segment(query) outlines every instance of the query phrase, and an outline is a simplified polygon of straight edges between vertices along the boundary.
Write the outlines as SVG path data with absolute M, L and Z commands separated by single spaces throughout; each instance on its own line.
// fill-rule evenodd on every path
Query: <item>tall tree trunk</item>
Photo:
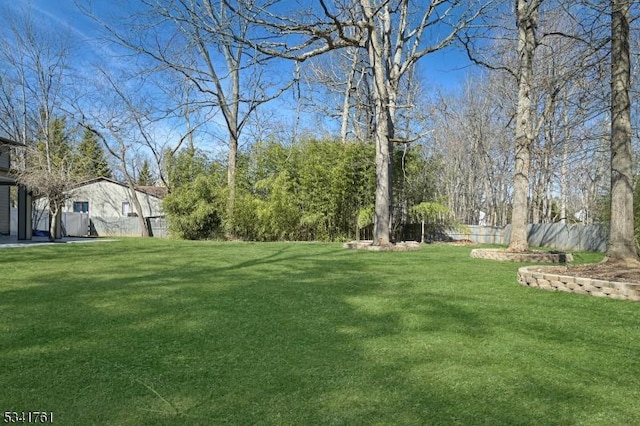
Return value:
M 630 0 L 611 0 L 612 12 L 611 26 L 612 42 L 611 79 L 611 106 L 612 110 L 611 125 L 611 202 L 610 243 L 606 255 L 612 260 L 638 260 L 634 234 L 632 157 L 631 147 L 630 86 L 630 59 L 629 30 Z
M 381 121 L 376 125 L 376 154 L 375 158 L 376 170 L 375 211 L 374 218 L 374 231 L 373 244 L 383 246 L 390 245 L 392 192 L 391 184 L 392 179 L 391 144 L 389 141 L 388 130 L 389 124 L 384 109 L 376 113 L 377 119 Z
M 542 0 L 529 1 L 525 0 L 516 0 L 516 11 L 518 27 L 519 87 L 516 123 L 515 136 L 516 140 L 515 146 L 514 201 L 511 222 L 511 234 L 508 250 L 513 251 L 528 251 L 527 230 L 529 175 L 532 142 L 534 138 L 532 121 L 533 115 L 531 90 L 533 82 L 533 59 L 536 46 L 536 31 L 538 8 Z
M 234 238 L 235 231 L 234 222 L 234 214 L 236 194 L 236 174 L 238 150 L 238 141 L 237 137 L 231 136 L 229 139 L 228 164 L 227 169 L 227 187 L 228 191 L 227 196 L 227 218 L 225 227 L 225 231 L 227 238 Z
M 340 136 L 343 143 L 347 141 L 349 118 L 351 107 L 351 100 L 352 90 L 355 90 L 354 84 L 358 63 L 358 49 L 353 48 L 351 51 L 352 57 L 351 68 L 348 73 L 348 78 L 345 86 L 342 110 Z
M 58 199 L 58 197 L 55 197 L 49 200 L 49 241 L 54 241 L 61 238 L 62 236 L 61 224 L 62 206 L 64 202 Z
M 133 201 L 134 207 L 138 215 L 138 219 L 140 223 L 142 237 L 149 237 L 150 234 L 146 218 L 144 216 L 144 211 L 141 204 L 139 199 L 135 188 L 135 184 L 131 178 L 127 174 L 127 181 L 132 201 Z
M 374 81 L 375 127 L 375 136 L 376 154 L 375 158 L 376 172 L 376 187 L 375 196 L 373 245 L 380 246 L 390 245 L 392 198 L 392 156 L 393 122 L 390 114 L 389 73 L 385 59 L 383 55 L 386 53 L 383 46 L 384 42 L 377 32 L 377 27 L 373 23 L 373 15 L 367 17 L 372 23 L 369 28 L 368 44 L 367 48 Z M 365 10 L 370 11 L 374 10 L 369 3 L 365 2 L 367 6 Z
M 568 142 L 570 135 L 568 119 L 568 114 L 566 106 L 563 111 L 564 133 L 562 144 L 563 151 L 561 164 L 560 185 L 560 223 L 567 223 L 567 200 L 568 198 L 567 193 L 568 157 L 569 149 Z
M 144 211 L 137 195 L 135 187 L 135 183 L 131 175 L 128 171 L 126 167 L 126 149 L 123 145 L 120 152 L 121 170 L 124 176 L 127 183 L 132 201 L 140 223 L 142 237 L 149 237 L 150 233 L 146 219 L 144 216 Z

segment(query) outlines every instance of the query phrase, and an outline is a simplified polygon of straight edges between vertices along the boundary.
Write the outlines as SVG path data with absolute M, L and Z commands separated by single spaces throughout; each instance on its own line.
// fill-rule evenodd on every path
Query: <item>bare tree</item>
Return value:
M 69 158 L 57 161 L 54 167 L 44 150 L 31 147 L 26 148 L 28 161 L 27 167 L 21 169 L 16 172 L 16 177 L 19 183 L 32 190 L 39 196 L 44 197 L 47 201 L 49 213 L 49 239 L 53 241 L 61 237 L 62 232 L 60 220 L 63 208 L 68 197 L 67 192 L 70 186 L 77 182 L 72 172 L 73 165 Z
M 160 72 L 153 73 L 153 80 L 144 79 L 145 85 L 153 87 L 152 92 L 159 91 L 159 94 L 147 92 L 136 101 L 137 105 L 136 109 L 141 112 L 142 116 L 138 121 L 140 138 L 136 139 L 140 150 L 150 153 L 153 160 L 153 164 L 157 172 L 159 184 L 167 188 L 168 193 L 172 191 L 171 183 L 168 177 L 167 162 L 172 162 L 176 154 L 185 144 L 192 148 L 199 131 L 206 126 L 208 120 L 212 119 L 211 111 L 197 106 L 197 96 L 194 96 L 194 89 L 188 81 L 176 80 L 174 73 Z M 120 90 L 127 90 L 120 85 Z M 133 75 L 130 80 L 136 79 Z M 128 94 L 130 98 L 134 95 Z
M 2 13 L 8 25 L 4 29 L 5 33 L 0 41 L 0 50 L 5 68 L 0 84 L 2 88 L 2 129 L 15 140 L 25 143 L 32 143 L 37 132 L 44 137 L 45 153 L 49 153 L 48 138 L 53 118 L 62 111 L 66 102 L 65 91 L 70 86 L 68 62 L 72 53 L 72 46 L 69 34 L 65 32 L 54 32 L 44 28 L 30 14 L 26 8 L 18 13 L 13 13 L 5 8 Z M 46 164 L 50 166 L 51 158 L 46 158 Z
M 269 35 L 256 39 L 243 38 L 243 42 L 266 54 L 301 61 L 344 47 L 355 47 L 365 50 L 372 76 L 374 113 L 374 134 L 376 149 L 376 183 L 374 225 L 374 245 L 384 246 L 390 244 L 393 204 L 392 181 L 392 156 L 395 143 L 399 142 L 395 132 L 400 88 L 401 82 L 420 59 L 451 44 L 457 34 L 482 13 L 492 1 L 461 1 L 416 3 L 409 0 L 356 0 L 347 2 L 322 0 L 304 10 L 298 10 L 287 15 L 273 11 L 279 2 L 273 1 L 260 5 L 253 1 L 237 1 L 226 0 L 227 4 L 234 3 L 234 11 L 261 28 Z
M 513 81 L 500 73 L 479 73 L 467 79 L 460 94 L 451 94 L 441 95 L 434 107 L 433 117 L 434 121 L 434 155 L 443 164 L 438 187 L 446 200 L 449 208 L 461 223 L 474 224 L 482 223 L 494 226 L 505 226 L 508 222 L 508 213 L 511 202 L 511 190 L 513 181 L 512 128 L 504 125 L 513 114 Z
M 73 46 L 69 34 L 64 31 L 53 32 L 35 19 L 26 8 L 13 13 L 5 7 L 2 11 L 3 20 L 7 25 L 3 27 L 0 39 L 0 57 L 4 65 L 3 74 L 0 78 L 0 128 L 13 139 L 22 143 L 30 148 L 24 151 L 29 154 L 37 153 L 32 162 L 32 170 L 20 172 L 19 180 L 24 184 L 30 185 L 30 189 L 49 197 L 52 221 L 51 237 L 57 239 L 60 235 L 59 228 L 61 208 L 64 197 L 62 183 L 70 183 L 70 178 L 65 176 L 69 171 L 67 163 L 56 162 L 54 124 L 57 117 L 64 116 L 66 107 L 71 102 L 69 96 L 71 84 L 68 63 L 73 53 Z M 20 166 L 26 167 L 24 156 Z M 40 144 L 40 149 L 36 149 L 36 144 Z
M 141 229 L 141 236 L 148 237 L 150 234 L 142 205 L 137 194 L 132 160 L 138 150 L 144 146 L 149 146 L 153 137 L 149 131 L 152 123 L 148 120 L 149 115 L 131 94 L 137 92 L 134 88 L 123 85 L 119 81 L 127 81 L 130 86 L 132 81 L 128 79 L 118 80 L 105 70 L 101 70 L 98 75 L 102 77 L 94 83 L 97 89 L 90 107 L 81 112 L 83 118 L 80 125 L 94 134 L 103 144 L 106 150 L 117 162 L 122 176 L 128 187 L 130 196 L 139 220 Z
M 338 119 L 340 128 L 339 133 L 341 141 L 355 140 L 368 142 L 373 141 L 373 101 L 372 96 L 373 88 L 368 61 L 362 49 L 355 47 L 342 48 L 310 60 L 302 77 L 310 89 L 309 94 L 303 94 L 310 110 L 315 111 L 324 118 L 329 117 Z
M 520 1 L 515 2 L 516 29 L 511 28 L 510 22 L 500 26 L 500 19 L 491 19 L 491 42 L 487 44 L 491 49 L 482 48 L 471 39 L 463 39 L 471 60 L 496 72 L 502 72 L 513 77 L 517 85 L 516 110 L 512 118 L 515 129 L 515 167 L 513 179 L 513 207 L 511 216 L 512 230 L 509 249 L 515 251 L 528 251 L 526 224 L 530 222 L 562 220 L 567 216 L 566 206 L 569 181 L 567 175 L 579 159 L 594 153 L 589 142 L 598 140 L 597 131 L 592 123 L 597 122 L 603 111 L 600 84 L 604 77 L 601 72 L 607 37 L 603 37 L 600 22 L 595 14 L 587 14 L 580 4 L 567 4 L 551 0 Z M 556 185 L 560 187 L 561 215 L 554 212 L 557 202 Z M 497 50 L 501 54 L 490 56 L 490 50 Z M 596 132 L 585 135 L 584 129 Z M 517 34 L 515 41 L 511 34 Z
M 533 103 L 532 99 L 533 81 L 533 59 L 537 43 L 536 32 L 538 21 L 538 10 L 543 0 L 516 0 L 516 18 L 518 30 L 518 70 L 517 74 L 518 84 L 518 99 L 515 129 L 515 151 L 514 198 L 511 222 L 512 226 L 509 244 L 509 251 L 524 251 L 528 250 L 527 232 L 529 177 L 532 144 L 535 138 L 533 123 Z
M 227 184 L 228 188 L 226 232 L 233 233 L 233 216 L 238 148 L 242 132 L 257 108 L 276 98 L 290 86 L 293 82 L 279 83 L 275 76 L 266 77 L 264 64 L 268 59 L 256 51 L 235 42 L 237 37 L 246 38 L 250 30 L 250 23 L 242 19 L 230 9 L 226 2 L 213 0 L 181 0 L 166 2 L 142 0 L 143 10 L 126 21 L 130 31 L 124 31 L 122 25 L 110 25 L 100 21 L 117 43 L 151 60 L 158 68 L 171 70 L 181 76 L 189 86 L 197 88 L 201 95 L 198 99 L 191 98 L 191 111 L 200 106 L 209 109 L 215 107 L 221 111 L 228 149 L 227 162 Z
M 605 111 L 603 99 L 607 90 L 604 83 L 607 79 L 604 67 L 606 50 L 602 48 L 608 36 L 598 27 L 586 31 L 581 25 L 587 19 L 582 15 L 578 21 L 574 12 L 560 7 L 552 2 L 547 1 L 543 19 L 538 26 L 541 35 L 536 51 L 533 94 L 537 112 L 533 126 L 534 139 L 532 148 L 530 186 L 532 190 L 529 217 L 533 223 L 567 219 L 566 198 L 569 167 L 576 157 L 585 156 L 593 157 L 599 152 L 591 148 L 591 141 L 598 141 L 599 127 L 593 125 Z M 560 186 L 559 200 L 555 189 Z M 584 135 L 578 144 L 578 134 Z
M 397 142 L 395 130 L 399 91 L 401 81 L 419 59 L 430 53 L 444 48 L 452 42 L 459 31 L 476 18 L 482 9 L 471 7 L 472 5 L 454 2 L 447 4 L 443 11 L 431 4 L 419 12 L 420 20 L 413 22 L 409 18 L 413 15 L 410 1 L 403 1 L 396 5 L 388 3 L 378 4 L 368 0 L 360 0 L 362 15 L 365 23 L 364 28 L 366 36 L 363 41 L 369 55 L 369 64 L 372 68 L 374 87 L 376 157 L 376 188 L 374 226 L 374 245 L 385 245 L 389 243 L 391 216 L 393 202 L 392 183 L 392 164 L 393 144 Z M 426 29 L 453 13 L 460 13 L 460 18 L 450 26 L 442 39 L 428 41 L 423 39 Z M 462 10 L 461 6 L 470 7 Z

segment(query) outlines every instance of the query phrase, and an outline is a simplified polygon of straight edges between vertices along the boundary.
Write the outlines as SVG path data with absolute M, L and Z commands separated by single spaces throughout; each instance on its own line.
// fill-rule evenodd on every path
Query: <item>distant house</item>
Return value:
M 92 217 L 107 218 L 111 219 L 135 216 L 137 215 L 132 195 L 127 185 L 109 178 L 101 177 L 85 181 L 75 185 L 67 190 L 67 197 L 62 213 L 87 213 Z M 163 216 L 162 199 L 167 192 L 164 187 L 155 187 L 137 186 L 135 193 L 142 207 L 142 216 L 147 217 L 154 217 Z M 46 200 L 42 199 L 37 202 L 37 210 L 47 209 Z
M 10 175 L 11 167 L 11 151 L 12 147 L 22 147 L 25 145 L 0 136 L 0 235 L 9 235 L 11 232 L 11 195 L 10 186 L 18 186 L 15 179 Z M 30 194 L 24 186 L 19 186 L 18 195 L 18 203 L 17 216 L 18 230 L 17 234 L 19 239 L 31 239 L 30 208 Z
M 140 236 L 139 220 L 133 218 L 138 215 L 130 189 L 127 185 L 109 178 L 99 177 L 79 183 L 70 188 L 66 192 L 66 200 L 62 210 L 64 231 L 66 235 L 72 236 L 95 235 L 121 235 Z M 162 198 L 168 193 L 165 187 L 159 187 L 137 186 L 135 192 L 142 209 L 142 214 L 145 219 L 152 218 L 158 218 L 164 216 L 162 205 Z M 47 229 L 48 217 L 48 204 L 46 199 L 40 198 L 36 200 L 35 207 L 38 214 L 35 221 L 37 230 Z

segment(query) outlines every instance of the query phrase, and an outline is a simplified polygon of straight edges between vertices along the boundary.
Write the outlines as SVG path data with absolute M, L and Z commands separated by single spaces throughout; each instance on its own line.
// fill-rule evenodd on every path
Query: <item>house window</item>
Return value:
M 88 213 L 89 211 L 89 203 L 85 201 L 81 201 L 83 202 L 73 202 L 73 212 L 78 213 Z
M 130 212 L 130 204 L 128 201 L 124 201 L 123 203 L 122 201 L 122 216 L 128 216 Z

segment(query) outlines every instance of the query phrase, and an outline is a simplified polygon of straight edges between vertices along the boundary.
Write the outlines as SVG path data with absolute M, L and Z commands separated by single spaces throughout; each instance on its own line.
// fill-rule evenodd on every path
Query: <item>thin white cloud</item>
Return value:
M 115 58 L 118 56 L 115 51 L 110 48 L 108 44 L 100 40 L 98 35 L 93 29 L 97 26 L 92 21 L 79 10 L 72 0 L 58 0 L 54 1 L 48 0 L 33 0 L 10 4 L 17 11 L 18 7 L 27 8 L 31 10 L 37 18 L 51 24 L 50 27 L 68 30 L 78 43 L 80 47 L 80 53 L 85 59 L 96 58 L 107 59 L 113 66 L 118 62 Z

